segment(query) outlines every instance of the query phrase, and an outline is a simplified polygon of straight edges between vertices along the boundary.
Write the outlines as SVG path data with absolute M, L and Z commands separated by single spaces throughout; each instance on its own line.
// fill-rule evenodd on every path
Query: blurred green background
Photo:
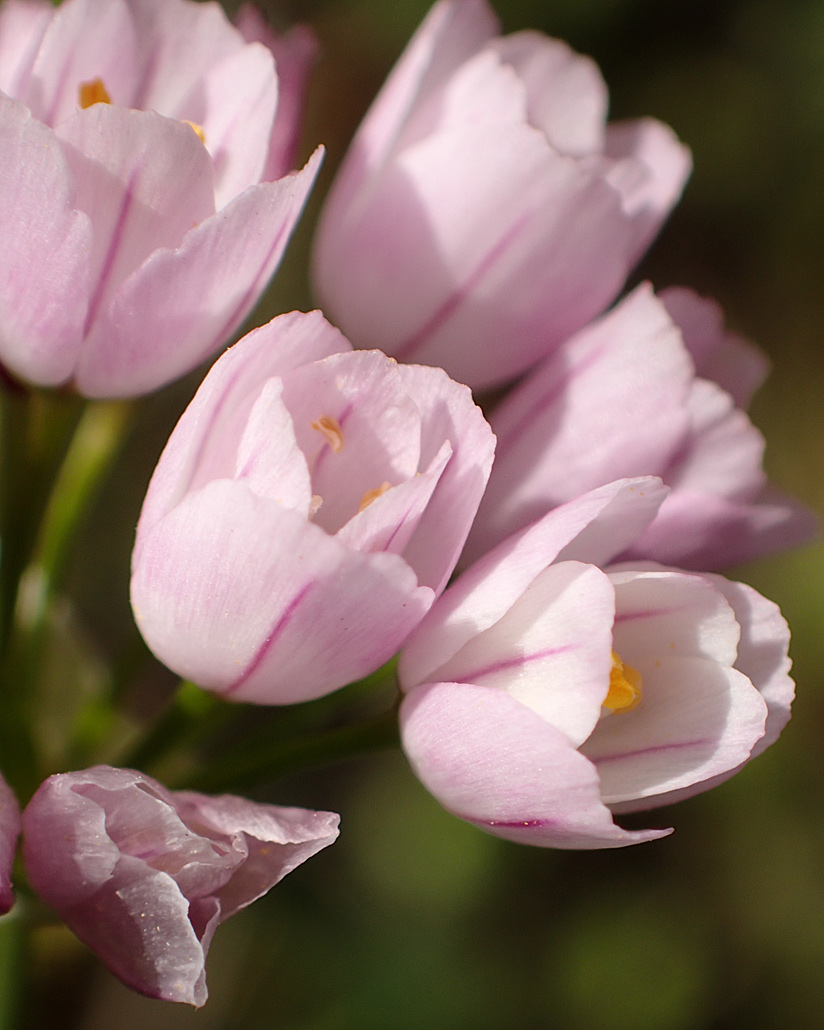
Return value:
M 737 574 L 780 603 L 794 631 L 793 653 L 798 690 L 794 717 L 779 744 L 728 784 L 705 796 L 636 820 L 636 825 L 676 825 L 676 834 L 662 841 L 615 852 L 557 853 L 503 843 L 448 817 L 414 780 L 400 755 L 382 755 L 277 784 L 258 796 L 269 800 L 337 810 L 343 814 L 340 842 L 289 877 L 266 898 L 219 930 L 209 960 L 210 1002 L 199 1013 L 134 997 L 58 931 L 44 931 L 38 945 L 41 964 L 64 972 L 46 996 L 66 1006 L 92 983 L 79 1024 L 83 1029 L 315 1030 L 541 1028 L 596 1030 L 711 1030 L 824 1026 L 824 646 L 824 548 L 818 546 L 739 570 Z M 757 341 L 772 356 L 774 371 L 751 412 L 768 439 L 767 466 L 775 481 L 824 513 L 824 63 L 824 2 L 818 0 L 497 0 L 506 31 L 535 26 L 597 59 L 610 86 L 613 118 L 653 115 L 669 122 L 694 151 L 695 170 L 682 202 L 635 278 L 691 286 L 722 301 L 731 327 Z M 311 208 L 256 322 L 283 310 L 312 305 L 305 284 L 306 253 L 319 202 L 355 126 L 429 4 L 424 0 L 325 0 L 273 3 L 273 18 L 312 23 L 323 45 L 310 96 L 304 150 L 324 141 L 329 153 Z M 128 554 L 123 527 L 134 521 L 151 467 L 177 412 L 197 382 L 190 378 L 152 401 L 90 530 L 111 540 L 111 552 L 82 555 L 75 568 L 98 639 L 109 642 L 125 631 Z

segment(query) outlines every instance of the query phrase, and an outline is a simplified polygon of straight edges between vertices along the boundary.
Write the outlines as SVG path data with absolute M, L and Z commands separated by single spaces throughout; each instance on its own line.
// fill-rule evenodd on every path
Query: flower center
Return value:
M 613 712 L 630 710 L 634 708 L 640 703 L 642 695 L 641 691 L 642 677 L 636 669 L 622 661 L 620 657 L 613 650 L 612 655 L 613 665 L 610 674 L 609 690 L 602 706 Z
M 341 451 L 344 445 L 344 439 L 342 429 L 337 420 L 331 416 L 325 415 L 311 423 L 311 427 L 323 436 L 334 454 Z
M 183 123 L 190 126 L 204 145 L 206 144 L 205 133 L 202 126 L 187 119 L 183 119 Z
M 78 98 L 79 106 L 84 110 L 98 103 L 111 104 L 111 98 L 101 78 L 97 77 L 96 79 L 81 83 L 78 89 Z
M 391 485 L 388 481 L 384 481 L 379 487 L 368 490 L 364 493 L 361 499 L 358 510 L 359 513 L 369 506 L 376 499 L 391 489 Z

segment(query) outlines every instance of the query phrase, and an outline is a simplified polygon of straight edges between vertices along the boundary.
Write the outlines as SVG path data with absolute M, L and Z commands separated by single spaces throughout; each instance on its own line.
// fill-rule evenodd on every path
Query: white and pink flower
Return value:
M 604 310 L 613 299 L 679 197 L 690 168 L 690 156 L 668 127 L 651 119 L 606 125 L 607 90 L 596 65 L 561 42 L 531 31 L 500 38 L 498 21 L 485 0 L 442 0 L 433 7 L 392 72 L 357 133 L 325 203 L 317 233 L 314 260 L 316 288 L 325 310 L 357 347 L 379 347 L 402 360 L 436 365 L 476 389 L 513 379 Z
M 615 823 L 612 814 L 655 807 L 703 791 L 727 778 L 777 737 L 789 717 L 794 688 L 788 673 L 788 629 L 776 606 L 745 585 L 647 562 L 610 565 L 651 523 L 667 492 L 659 479 L 630 479 L 607 485 L 561 507 L 499 545 L 462 575 L 432 608 L 402 653 L 398 674 L 406 696 L 401 709 L 402 742 L 414 770 L 429 791 L 451 812 L 498 836 L 535 845 L 565 848 L 617 847 L 661 837 L 667 830 L 626 830 Z
M 134 395 L 154 389 L 192 369 L 225 343 L 248 315 L 278 264 L 310 190 L 321 158 L 317 152 L 302 171 L 289 174 L 300 113 L 303 72 L 311 57 L 308 41 L 299 35 L 282 42 L 286 89 L 280 93 L 273 52 L 264 43 L 247 41 L 218 5 L 187 0 L 65 0 L 59 7 L 38 0 L 6 0 L 0 5 L 0 361 L 14 377 L 45 386 L 69 385 L 88 396 Z M 261 27 L 245 15 L 241 23 L 250 39 Z
M 347 341 L 318 313 L 293 312 L 251 332 L 217 361 L 171 436 L 152 477 L 139 523 L 133 557 L 132 602 L 139 629 L 155 654 L 180 675 L 237 700 L 279 704 L 315 698 L 375 670 L 397 651 L 444 587 L 458 559 L 489 474 L 495 440 L 468 390 L 434 368 L 401 365 L 379 352 L 353 352 Z

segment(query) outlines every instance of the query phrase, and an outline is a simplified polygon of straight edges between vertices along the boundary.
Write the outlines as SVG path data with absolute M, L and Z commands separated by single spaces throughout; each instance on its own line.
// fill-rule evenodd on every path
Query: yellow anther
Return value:
M 627 711 L 637 706 L 641 700 L 642 677 L 636 669 L 622 661 L 613 650 L 612 655 L 613 666 L 610 675 L 609 691 L 602 705 L 611 711 Z
M 78 98 L 79 106 L 84 110 L 96 104 L 100 103 L 111 104 L 111 98 L 101 78 L 98 77 L 94 79 L 80 84 L 78 90 Z
M 313 518 L 314 516 L 320 509 L 323 503 L 323 499 L 319 494 L 314 494 L 310 501 L 309 513 L 308 514 L 309 519 Z
M 204 145 L 206 144 L 205 132 L 202 126 L 187 119 L 182 119 L 183 123 L 190 126 Z
M 311 427 L 322 434 L 331 449 L 335 453 L 340 452 L 344 445 L 344 439 L 341 427 L 337 420 L 333 416 L 324 415 L 317 420 L 311 423 Z
M 366 491 L 363 495 L 360 502 L 358 511 L 361 512 L 371 504 L 371 503 L 390 489 L 392 484 L 385 480 L 379 487 Z

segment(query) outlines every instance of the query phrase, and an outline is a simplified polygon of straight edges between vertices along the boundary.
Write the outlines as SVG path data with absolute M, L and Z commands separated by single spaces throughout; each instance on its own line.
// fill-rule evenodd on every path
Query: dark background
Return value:
M 209 961 L 210 1001 L 201 1013 L 136 998 L 93 964 L 92 992 L 81 1025 L 90 1030 L 196 1027 L 202 1030 L 285 1030 L 539 1028 L 602 1030 L 717 1030 L 824 1026 L 824 854 L 822 636 L 824 629 L 824 550 L 818 546 L 735 571 L 781 605 L 793 629 L 798 698 L 793 719 L 778 745 L 732 781 L 709 794 L 650 815 L 648 825 L 676 825 L 676 833 L 665 840 L 619 851 L 564 853 L 521 847 L 491 838 L 443 813 L 412 776 L 400 755 L 384 755 L 282 783 L 264 795 L 270 800 L 341 811 L 342 839 L 218 932 Z M 684 283 L 721 300 L 731 327 L 762 344 L 775 367 L 751 412 L 768 439 L 767 466 L 775 482 L 824 512 L 824 352 L 824 3 L 819 0 L 498 0 L 505 31 L 534 26 L 595 57 L 611 87 L 612 117 L 656 116 L 670 123 L 694 153 L 695 169 L 684 198 L 638 273 L 659 287 Z M 329 149 L 323 176 L 298 236 L 254 324 L 284 310 L 313 305 L 305 284 L 306 252 L 320 199 L 355 127 L 391 65 L 429 6 L 425 0 L 294 0 L 271 14 L 312 23 L 324 47 L 311 90 L 304 151 L 323 141 Z M 153 400 L 107 501 L 132 522 L 163 437 L 196 381 L 192 378 Z M 126 620 L 127 551 L 121 542 L 110 562 L 80 561 L 76 574 L 109 599 L 97 625 Z M 38 945 L 41 963 L 73 970 L 81 948 L 63 931 L 43 930 Z

